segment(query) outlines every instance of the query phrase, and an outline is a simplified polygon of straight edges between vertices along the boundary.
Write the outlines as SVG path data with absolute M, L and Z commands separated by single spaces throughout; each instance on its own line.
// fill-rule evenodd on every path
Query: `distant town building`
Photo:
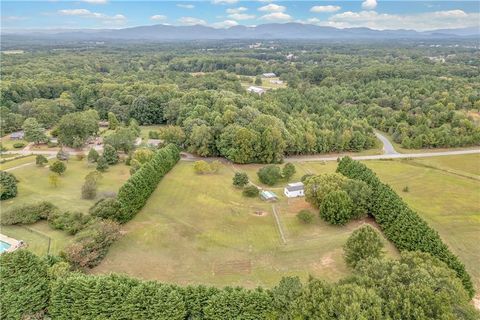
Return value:
M 304 185 L 302 182 L 298 182 L 296 183 L 291 183 L 287 185 L 284 189 L 284 194 L 289 198 L 299 197 L 303 197 L 304 195 Z
M 270 191 L 263 190 L 260 192 L 260 196 L 263 200 L 268 201 L 276 201 L 278 198 L 276 194 L 274 192 Z
M 255 93 L 261 95 L 266 91 L 262 88 L 254 86 L 249 86 L 251 87 L 248 87 L 247 91 L 251 93 Z
M 283 84 L 283 81 L 282 80 L 278 80 L 274 79 L 276 80 L 270 80 L 270 83 L 274 84 L 278 84 L 279 85 Z
M 276 74 L 274 73 L 263 73 L 263 74 L 262 76 L 266 78 L 272 78 L 276 77 Z
M 16 131 L 18 132 L 14 132 L 10 134 L 10 139 L 13 140 L 20 140 L 24 139 L 24 131 Z

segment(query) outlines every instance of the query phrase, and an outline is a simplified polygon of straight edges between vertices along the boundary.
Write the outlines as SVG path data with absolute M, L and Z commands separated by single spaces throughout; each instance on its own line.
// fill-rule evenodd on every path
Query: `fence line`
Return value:
M 283 244 L 285 244 L 287 243 L 282 227 L 279 217 L 276 211 L 275 205 L 272 204 L 272 208 L 275 220 L 279 231 L 283 242 Z

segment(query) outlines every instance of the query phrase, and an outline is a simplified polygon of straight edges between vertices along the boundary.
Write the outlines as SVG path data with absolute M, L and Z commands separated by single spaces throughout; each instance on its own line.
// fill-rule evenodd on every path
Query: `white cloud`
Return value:
M 293 18 L 289 15 L 282 12 L 275 12 L 268 14 L 261 17 L 262 20 L 273 21 L 277 21 L 282 22 L 291 21 L 292 19 Z
M 196 25 L 206 25 L 207 23 L 205 20 L 193 17 L 181 17 L 178 21 L 180 24 L 185 25 L 191 26 Z
M 167 16 L 163 15 L 154 15 L 150 17 L 151 20 L 156 21 L 163 21 L 167 19 Z
M 111 16 L 102 13 L 92 12 L 86 9 L 64 9 L 62 10 L 58 10 L 58 14 L 66 16 L 76 16 L 84 18 L 88 18 L 97 19 L 104 24 L 108 24 L 119 25 L 125 24 L 127 19 L 124 15 L 118 14 Z
M 212 3 L 215 4 L 223 4 L 221 5 L 228 4 L 234 4 L 238 2 L 240 0 L 212 0 Z
M 176 6 L 181 8 L 188 9 L 193 9 L 195 6 L 192 4 L 177 4 Z
M 320 25 L 342 28 L 363 27 L 380 30 L 391 29 L 412 29 L 420 31 L 439 29 L 473 27 L 478 26 L 478 21 L 480 21 L 480 13 L 467 13 L 461 10 L 448 10 L 446 11 L 439 11 L 404 15 L 379 13 L 375 11 L 366 11 L 354 12 L 348 11 L 330 16 L 326 21 L 316 22 Z
M 233 20 L 225 20 L 225 21 L 214 23 L 213 22 L 212 27 L 217 28 L 227 28 L 235 26 L 239 25 L 238 24 L 238 22 Z
M 329 13 L 338 11 L 342 8 L 339 6 L 327 5 L 325 6 L 313 6 L 310 10 L 310 12 L 319 13 Z
M 272 12 L 283 12 L 287 9 L 285 8 L 287 7 L 274 4 L 268 4 L 268 5 L 261 7 L 258 9 L 259 11 Z
M 248 20 L 253 19 L 257 16 L 251 14 L 241 13 L 236 13 L 228 15 L 229 18 L 236 20 Z
M 376 8 L 377 4 L 377 1 L 375 0 L 364 0 L 366 1 L 362 2 L 362 8 L 367 10 L 371 10 Z
M 237 8 L 230 8 L 226 10 L 227 13 L 232 14 L 240 13 L 248 10 L 247 9 L 246 7 L 239 7 Z
M 273 2 L 275 0 L 258 0 L 258 2 L 267 3 Z
M 104 4 L 108 3 L 108 0 L 81 0 L 79 1 L 91 4 Z

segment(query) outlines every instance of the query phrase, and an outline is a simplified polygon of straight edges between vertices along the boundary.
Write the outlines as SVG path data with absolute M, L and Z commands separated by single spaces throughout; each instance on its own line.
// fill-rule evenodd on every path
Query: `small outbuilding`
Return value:
M 263 73 L 263 77 L 268 78 L 272 78 L 276 77 L 276 74 L 274 73 Z
M 289 198 L 299 197 L 303 197 L 305 195 L 304 192 L 304 184 L 301 182 L 297 182 L 295 183 L 291 183 L 287 185 L 284 189 L 284 194 Z
M 255 93 L 261 95 L 266 91 L 262 88 L 254 86 L 249 86 L 251 87 L 248 87 L 247 91 L 251 93 Z
M 10 139 L 13 140 L 23 140 L 24 138 L 24 131 L 16 131 L 18 132 L 14 132 L 10 134 Z
M 272 191 L 262 190 L 260 193 L 260 197 L 265 201 L 274 201 L 278 200 L 278 199 L 277 195 L 273 192 Z

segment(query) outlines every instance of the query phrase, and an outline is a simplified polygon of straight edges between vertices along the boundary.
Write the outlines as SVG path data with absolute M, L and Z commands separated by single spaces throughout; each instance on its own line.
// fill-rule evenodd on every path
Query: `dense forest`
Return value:
M 280 162 L 284 155 L 308 154 L 347 151 L 361 151 L 375 146 L 374 128 L 389 133 L 396 142 L 407 148 L 463 147 L 480 144 L 480 130 L 476 123 L 480 106 L 479 58 L 474 48 L 467 45 L 413 43 L 399 47 L 378 43 L 368 45 L 312 44 L 271 42 L 254 49 L 248 47 L 248 43 L 234 43 L 202 45 L 170 44 L 147 45 L 140 48 L 128 44 L 123 48 L 109 46 L 43 47 L 21 54 L 2 54 L 0 115 L 2 134 L 20 130 L 25 119 L 34 117 L 44 128 L 53 128 L 66 114 L 95 108 L 100 119 L 107 119 L 109 111 L 124 123 L 135 118 L 141 125 L 166 124 L 162 138 L 200 156 L 222 156 L 239 163 L 262 162 Z M 266 72 L 273 72 L 287 85 L 260 95 L 246 92 L 246 88 L 254 84 L 255 78 Z

